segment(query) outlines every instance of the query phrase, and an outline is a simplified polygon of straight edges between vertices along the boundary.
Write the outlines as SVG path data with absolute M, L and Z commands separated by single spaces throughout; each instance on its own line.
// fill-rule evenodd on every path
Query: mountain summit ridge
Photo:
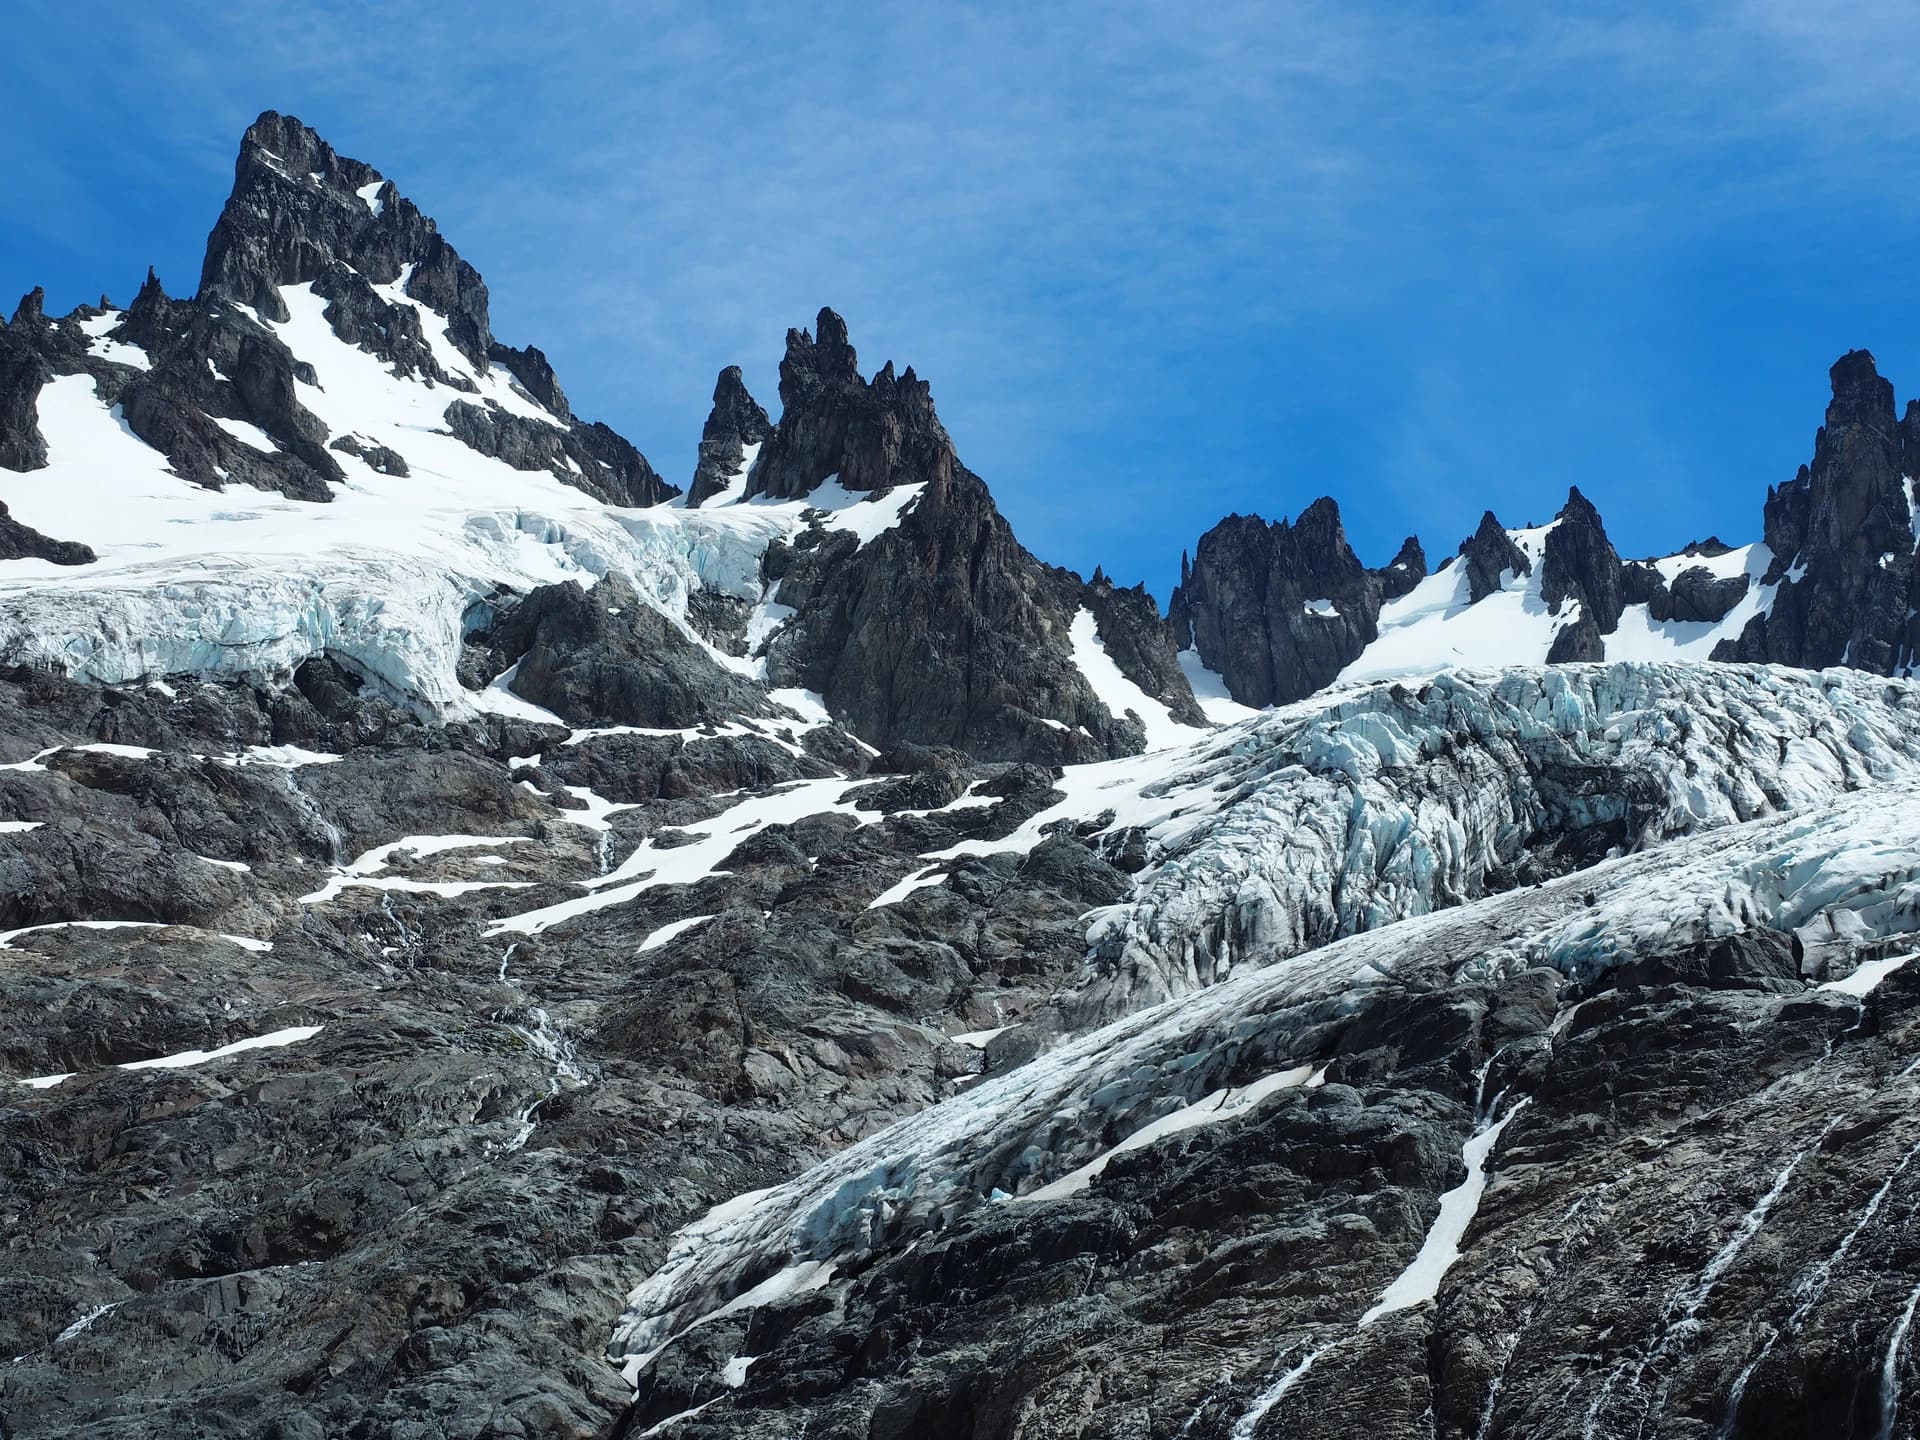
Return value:
M 1548 524 L 1510 528 L 1489 511 L 1457 550 L 1408 537 L 1385 567 L 1361 562 L 1331 497 L 1284 521 L 1228 516 L 1185 554 L 1173 603 L 1045 563 L 1021 543 L 911 368 L 864 374 L 846 321 L 829 307 L 787 335 L 776 419 L 724 368 L 683 495 L 611 428 L 579 419 L 545 353 L 494 338 L 485 283 L 391 182 L 273 111 L 247 131 L 197 295 L 172 298 L 151 272 L 132 302 L 49 316 L 36 290 L 0 329 L 0 1349 L 0 1434 L 48 1440 L 639 1440 L 1207 1440 L 1892 1435 L 1920 1402 L 1908 1331 L 1920 1304 L 1920 685 L 1911 668 L 1917 407 L 1900 419 L 1869 355 L 1843 356 L 1811 466 L 1767 496 L 1765 540 L 1625 561 L 1577 488 Z

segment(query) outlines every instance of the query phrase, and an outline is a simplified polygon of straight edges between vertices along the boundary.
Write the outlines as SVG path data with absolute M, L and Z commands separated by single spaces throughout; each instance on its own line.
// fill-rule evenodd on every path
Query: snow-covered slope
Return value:
M 1455 563 L 1425 578 L 1407 594 L 1381 606 L 1378 637 L 1339 676 L 1340 683 L 1431 675 L 1447 669 L 1545 664 L 1556 637 L 1580 618 L 1577 600 L 1552 613 L 1542 593 L 1545 542 L 1554 525 L 1505 532 L 1531 563 L 1530 573 L 1503 572 L 1499 590 L 1473 602 L 1466 567 Z M 1654 561 L 1652 566 L 1669 581 L 1693 566 L 1702 566 L 1717 578 L 1745 575 L 1750 583 L 1745 596 L 1718 621 L 1656 620 L 1646 602 L 1624 606 L 1617 629 L 1603 638 L 1607 661 L 1707 660 L 1717 643 L 1737 638 L 1751 618 L 1767 613 L 1777 586 L 1760 583 L 1773 557 L 1765 545 L 1756 543 L 1713 556 L 1674 555 Z
M 331 437 L 352 436 L 402 455 L 410 474 L 386 474 L 355 454 L 339 454 L 347 478 L 327 505 L 247 489 L 206 490 L 170 473 L 165 457 L 136 438 L 86 375 L 57 376 L 41 392 L 38 416 L 49 447 L 49 469 L 20 475 L 0 470 L 0 498 L 18 519 L 46 533 L 86 539 L 101 559 L 78 569 L 35 559 L 0 561 L 0 651 L 18 662 L 55 664 L 76 677 L 112 684 L 182 673 L 274 679 L 323 651 L 353 664 L 401 698 L 454 709 L 486 701 L 462 689 L 454 676 L 463 630 L 500 593 L 571 579 L 586 585 L 615 570 L 686 631 L 687 600 L 701 587 L 753 603 L 762 599 L 760 560 L 769 544 L 806 528 L 808 514 L 863 541 L 885 530 L 914 498 L 903 486 L 879 502 L 829 486 L 804 500 L 629 508 L 605 505 L 542 470 L 520 470 L 471 448 L 445 430 L 441 415 L 458 395 L 419 376 L 398 376 L 372 355 L 337 338 L 308 286 L 281 291 L 290 320 L 265 325 L 314 370 L 318 384 L 298 386 L 299 401 L 326 422 Z M 516 412 L 538 413 L 538 406 L 495 373 L 488 390 L 512 395 Z

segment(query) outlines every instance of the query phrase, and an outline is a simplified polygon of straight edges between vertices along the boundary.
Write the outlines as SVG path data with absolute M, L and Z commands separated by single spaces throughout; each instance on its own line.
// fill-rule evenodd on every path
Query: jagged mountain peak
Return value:
M 1880 424 L 1890 432 L 1895 418 L 1895 396 L 1892 384 L 1879 374 L 1874 356 L 1865 348 L 1847 351 L 1829 369 L 1833 400 L 1828 412 L 1828 424 L 1849 420 Z
M 488 291 L 478 272 L 440 234 L 437 225 L 369 164 L 338 155 L 310 126 L 270 110 L 245 131 L 236 161 L 234 186 L 209 239 L 200 284 L 201 299 L 221 298 L 250 307 L 274 321 L 288 318 L 280 288 L 309 283 L 338 304 L 356 287 L 341 272 L 350 272 L 363 287 L 399 284 L 405 295 L 446 317 L 449 341 L 479 370 L 487 367 L 491 342 Z
M 780 371 L 781 418 L 757 455 L 747 481 L 746 494 L 784 499 L 807 495 L 832 476 L 850 491 L 880 491 L 902 483 L 946 484 L 956 462 L 951 440 L 936 415 L 930 387 L 910 366 L 897 376 L 890 360 L 868 381 L 862 377 L 844 318 L 824 306 L 816 319 L 815 332 L 790 328 Z
M 727 492 L 758 452 L 773 428 L 768 414 L 748 390 L 741 367 L 733 364 L 722 369 L 716 379 L 710 413 L 703 429 L 695 471 L 687 492 L 687 505 L 696 507 Z

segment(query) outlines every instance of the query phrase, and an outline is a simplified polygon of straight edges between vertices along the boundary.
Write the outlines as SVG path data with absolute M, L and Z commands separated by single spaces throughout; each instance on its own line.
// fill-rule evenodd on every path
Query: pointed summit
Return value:
M 445 316 L 451 341 L 478 369 L 486 368 L 490 339 L 487 290 L 477 271 L 460 258 L 430 220 L 367 163 L 339 156 L 315 131 L 294 118 L 268 110 L 245 131 L 236 163 L 234 188 L 209 238 L 200 284 L 201 299 L 220 298 L 251 307 L 272 320 L 288 318 L 278 288 L 308 283 L 329 299 L 364 310 L 367 299 L 352 292 L 402 282 L 403 293 Z
M 1517 575 L 1531 574 L 1531 562 L 1511 539 L 1492 511 L 1486 510 L 1474 535 L 1460 545 L 1459 553 L 1467 567 L 1470 603 L 1476 603 L 1500 588 L 1502 574 L 1509 571 Z
M 1602 637 L 1617 630 L 1624 606 L 1626 585 L 1623 565 L 1604 528 L 1599 512 L 1577 488 L 1570 488 L 1568 499 L 1545 537 L 1541 569 L 1541 594 L 1551 614 L 1560 615 L 1568 600 L 1577 603 L 1580 612 L 1557 634 L 1547 656 L 1549 663 L 1576 660 L 1598 660 L 1604 657 Z
M 896 377 L 890 362 L 869 383 L 862 379 L 844 319 L 825 307 L 815 320 L 818 339 L 804 330 L 789 330 L 780 373 L 781 418 L 753 465 L 747 494 L 789 498 L 806 495 L 832 475 L 849 490 L 881 490 L 896 484 L 944 480 L 955 464 L 951 442 L 935 413 L 929 385 L 909 369 Z
M 696 469 L 688 491 L 688 506 L 697 506 L 727 488 L 738 475 L 749 447 L 760 447 L 772 431 L 772 421 L 746 388 L 740 366 L 728 366 L 719 373 L 713 394 L 712 407 L 703 431 Z

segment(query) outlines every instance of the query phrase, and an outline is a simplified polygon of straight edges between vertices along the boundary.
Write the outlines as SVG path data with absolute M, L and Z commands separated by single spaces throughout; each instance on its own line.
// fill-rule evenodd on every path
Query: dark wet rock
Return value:
M 523 390 L 549 412 L 564 421 L 572 419 L 570 406 L 548 359 L 538 347 L 531 346 L 519 348 L 506 345 L 496 340 L 489 347 L 489 360 L 508 371 Z
M 768 704 L 755 686 L 727 670 L 655 608 L 642 601 L 625 578 L 611 574 L 588 592 L 573 581 L 539 588 L 510 609 L 480 641 L 492 654 L 496 673 L 514 667 L 510 689 L 575 725 L 629 725 L 677 729 L 766 711 Z
M 1474 535 L 1460 545 L 1459 554 L 1466 568 L 1470 603 L 1476 603 L 1500 589 L 1503 575 L 1531 575 L 1531 562 L 1509 536 L 1491 511 L 1485 511 Z
M 1692 566 L 1680 572 L 1668 588 L 1654 593 L 1649 602 L 1649 614 L 1657 621 L 1716 622 L 1724 618 L 1746 595 L 1751 585 L 1750 576 L 1743 574 L 1717 578 L 1704 566 Z
M 1598 511 L 1575 487 L 1544 539 L 1540 590 L 1550 612 L 1557 615 L 1568 601 L 1577 603 L 1599 636 L 1615 631 L 1624 605 L 1622 562 L 1607 536 Z M 1600 659 L 1600 654 L 1578 656 L 1582 659 Z
M 43 559 L 58 565 L 80 565 L 94 563 L 97 558 L 92 548 L 80 543 L 53 539 L 13 518 L 4 503 L 0 501 L 0 560 L 31 558 Z
M 43 467 L 47 461 L 47 446 L 38 426 L 37 402 L 42 385 L 51 375 L 46 363 L 27 340 L 12 333 L 13 327 L 0 327 L 0 468 L 25 472 Z
M 1134 753 L 1145 743 L 1141 721 L 1110 712 L 1073 660 L 1072 624 L 1082 607 L 1092 610 L 1109 654 L 1134 683 L 1173 706 L 1176 716 L 1198 716 L 1157 614 L 1145 594 L 1086 585 L 1070 572 L 1043 564 L 1019 544 L 981 479 L 959 462 L 933 410 L 929 387 L 909 370 L 896 380 L 890 365 L 865 383 L 839 317 L 822 310 L 817 342 L 804 331 L 791 331 L 782 373 L 783 414 L 749 475 L 749 494 L 806 495 L 831 473 L 849 490 L 881 492 L 908 484 L 922 487 L 903 507 L 897 522 L 863 544 L 848 530 L 816 526 L 768 552 L 764 567 L 776 601 L 796 611 L 768 640 L 765 663 L 772 684 L 815 691 L 842 725 L 882 751 L 902 742 L 959 748 L 981 760 L 1072 760 Z
M 950 440 L 934 412 L 929 385 L 916 376 L 911 366 L 897 378 L 890 361 L 868 381 L 862 378 L 843 318 L 823 307 L 816 320 L 817 338 L 804 329 L 789 330 L 780 372 L 781 417 L 756 458 L 747 482 L 747 494 L 789 498 L 806 495 L 831 476 L 852 491 L 883 490 L 896 483 L 944 482 L 957 463 Z
M 1676 984 L 1704 986 L 1716 989 L 1756 989 L 1796 995 L 1805 989 L 1795 938 L 1787 932 L 1752 930 L 1700 944 L 1677 954 L 1636 956 L 1614 971 L 1613 982 L 1622 986 Z
M 747 447 L 763 445 L 774 428 L 766 412 L 746 389 L 740 367 L 730 366 L 721 371 L 714 389 L 712 408 L 703 430 L 695 472 L 687 492 L 687 504 L 696 507 L 727 487 L 742 465 Z
M 1651 605 L 1665 602 L 1659 598 L 1666 595 L 1668 587 L 1660 571 L 1650 563 L 1637 561 L 1624 564 L 1621 571 L 1621 596 L 1625 605 Z
M 1255 706 L 1289 703 L 1328 685 L 1375 638 L 1384 585 L 1378 573 L 1367 571 L 1347 543 L 1337 504 L 1323 497 L 1293 522 L 1268 523 L 1256 516 L 1230 516 L 1202 537 L 1168 608 L 1176 642 L 1194 648 L 1204 666 L 1222 675 L 1234 700 Z M 1399 562 L 1413 561 L 1403 545 Z
M 1383 600 L 1398 599 L 1411 592 L 1428 574 L 1427 558 L 1417 536 L 1408 536 L 1391 562 L 1385 567 L 1374 572 L 1380 583 Z
M 377 472 L 405 477 L 411 473 L 404 458 L 389 447 L 365 441 L 350 434 L 333 439 L 329 448 L 355 456 Z
M 1892 385 L 1878 375 L 1871 353 L 1852 350 L 1831 367 L 1832 399 L 1815 441 L 1813 461 L 1791 483 L 1768 491 L 1763 539 L 1774 556 L 1762 584 L 1780 583 L 1768 613 L 1755 616 L 1736 639 L 1720 643 L 1715 659 L 1766 661 L 1810 668 L 1843 663 L 1887 674 L 1920 653 L 1920 631 L 1914 623 L 1916 588 L 1912 436 L 1920 430 L 1896 418 Z

